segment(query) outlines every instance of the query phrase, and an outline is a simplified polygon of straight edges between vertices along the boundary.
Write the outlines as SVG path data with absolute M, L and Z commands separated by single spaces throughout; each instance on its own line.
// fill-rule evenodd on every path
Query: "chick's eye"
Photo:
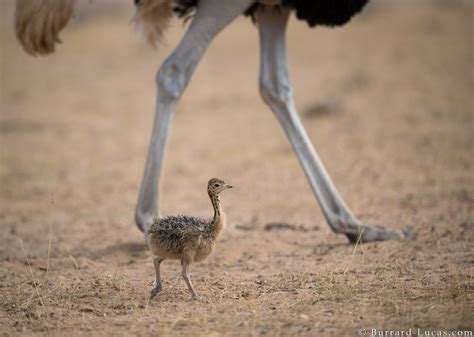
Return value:
M 218 187 L 220 185 L 216 183 L 215 185 L 214 183 L 214 187 Z

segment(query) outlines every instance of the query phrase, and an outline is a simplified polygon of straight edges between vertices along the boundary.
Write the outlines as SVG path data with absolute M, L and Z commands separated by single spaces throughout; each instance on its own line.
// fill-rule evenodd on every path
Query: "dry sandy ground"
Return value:
M 56 54 L 46 58 L 28 58 L 15 42 L 11 27 L 12 1 L 2 1 L 1 46 L 2 67 L 0 194 L 0 331 L 1 335 L 72 336 L 80 335 L 231 336 L 356 336 L 358 328 L 444 330 L 473 330 L 474 166 L 472 3 L 451 1 L 373 4 L 345 29 L 311 29 L 293 19 L 289 31 L 289 56 L 298 107 L 312 139 L 340 191 L 353 210 L 363 221 L 388 227 L 409 228 L 419 236 L 415 241 L 372 243 L 354 247 L 328 228 L 279 124 L 259 98 L 257 88 L 258 54 L 256 29 L 242 17 L 218 37 L 198 69 L 178 108 L 164 166 L 161 201 L 163 214 L 185 213 L 208 217 L 212 212 L 204 188 L 209 177 L 220 176 L 237 187 L 222 196 L 230 224 L 212 257 L 192 268 L 194 284 L 204 301 L 193 303 L 179 274 L 179 262 L 163 262 L 164 291 L 148 304 L 147 297 L 154 274 L 151 260 L 132 218 L 153 116 L 155 70 L 183 33 L 182 23 L 174 22 L 163 49 L 155 52 L 134 39 L 130 28 L 131 6 L 97 2 L 85 4 L 62 37 L 65 42 Z M 268 222 L 295 225 L 293 229 L 265 231 Z

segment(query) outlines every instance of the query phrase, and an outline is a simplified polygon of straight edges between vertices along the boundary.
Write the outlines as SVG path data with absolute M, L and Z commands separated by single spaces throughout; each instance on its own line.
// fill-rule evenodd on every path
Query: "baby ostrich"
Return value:
M 191 293 L 193 299 L 197 299 L 198 296 L 192 284 L 189 273 L 189 267 L 192 262 L 197 261 L 201 261 L 211 254 L 215 245 L 218 236 L 225 225 L 225 217 L 220 202 L 219 194 L 232 186 L 217 178 L 213 178 L 208 183 L 208 192 L 214 211 L 214 217 L 209 220 L 189 216 L 177 215 L 155 220 L 151 225 L 147 231 L 147 236 L 148 246 L 154 257 L 154 263 L 156 275 L 155 284 L 151 291 L 150 298 L 152 298 L 160 292 L 162 288 L 160 276 L 160 265 L 163 260 L 168 259 L 180 259 L 182 267 L 182 275 Z

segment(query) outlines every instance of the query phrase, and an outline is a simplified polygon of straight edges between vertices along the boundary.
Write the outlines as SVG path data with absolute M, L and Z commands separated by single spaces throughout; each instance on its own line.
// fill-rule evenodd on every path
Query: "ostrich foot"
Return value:
M 161 292 L 162 289 L 161 284 L 160 286 L 156 286 L 151 289 L 150 294 L 150 300 L 154 298 L 159 292 Z
M 356 242 L 364 243 L 377 241 L 398 240 L 415 240 L 416 235 L 408 231 L 397 229 L 393 229 L 367 225 L 362 225 L 359 221 L 351 219 L 351 220 L 342 221 L 338 222 L 336 228 L 337 228 L 336 232 L 347 235 L 348 240 L 352 243 L 358 243 Z

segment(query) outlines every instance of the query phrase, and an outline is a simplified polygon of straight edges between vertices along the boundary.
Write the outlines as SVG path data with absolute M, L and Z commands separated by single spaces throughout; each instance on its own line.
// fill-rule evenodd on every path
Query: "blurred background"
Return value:
M 433 198 L 447 199 L 450 194 L 463 189 L 472 193 L 473 90 L 472 63 L 472 9 L 469 2 L 447 1 L 374 1 L 353 22 L 342 29 L 310 29 L 303 23 L 292 18 L 288 34 L 289 61 L 296 102 L 313 141 L 341 193 L 357 215 L 378 220 L 385 225 L 412 224 L 414 219 L 397 219 L 397 210 L 402 196 L 420 197 L 421 190 Z M 77 230 L 77 223 L 103 221 L 103 225 L 90 225 L 92 231 L 106 230 L 111 225 L 132 227 L 133 211 L 144 164 L 153 116 L 155 91 L 154 76 L 160 64 L 179 41 L 185 28 L 182 21 L 174 20 L 160 49 L 154 51 L 134 37 L 131 21 L 134 9 L 129 1 L 103 1 L 81 2 L 75 18 L 62 34 L 63 43 L 52 56 L 34 58 L 26 55 L 16 41 L 12 29 L 13 1 L 2 2 L 2 43 L 1 164 L 3 223 L 7 225 L 18 221 L 35 223 L 33 231 L 49 214 L 51 193 L 55 198 L 56 216 L 68 230 Z M 258 42 L 256 28 L 243 16 L 220 34 L 204 57 L 178 107 L 165 160 L 161 198 L 163 214 L 188 211 L 205 217 L 210 211 L 204 188 L 209 177 L 218 176 L 232 182 L 238 189 L 225 196 L 230 221 L 260 224 L 267 221 L 279 221 L 321 224 L 323 219 L 301 169 L 277 121 L 260 99 L 258 92 Z
M 311 28 L 292 17 L 288 32 L 288 54 L 296 104 L 311 138 L 343 198 L 361 220 L 384 226 L 410 229 L 419 235 L 419 242 L 432 242 L 420 249 L 432 260 L 436 255 L 435 248 L 446 252 L 464 273 L 472 269 L 464 252 L 472 248 L 474 190 L 473 53 L 473 6 L 471 1 L 377 1 L 370 2 L 365 11 L 342 29 Z M 161 63 L 179 41 L 187 25 L 174 19 L 162 45 L 155 51 L 134 37 L 131 21 L 134 9 L 131 1 L 82 1 L 72 21 L 61 35 L 63 42 L 52 56 L 34 58 L 25 54 L 15 39 L 12 27 L 14 1 L 1 1 L 0 204 L 0 263 L 10 274 L 15 262 L 24 258 L 18 242 L 19 230 L 32 260 L 46 258 L 51 217 L 54 223 L 51 257 L 77 256 L 98 260 L 107 246 L 131 243 L 141 244 L 142 237 L 132 220 L 153 119 L 155 92 L 154 76 Z M 245 249 L 264 255 L 279 249 L 287 252 L 325 244 L 343 244 L 347 240 L 330 232 L 281 127 L 259 96 L 257 81 L 259 57 L 257 31 L 249 19 L 241 16 L 215 39 L 198 68 L 178 107 L 166 153 L 161 186 L 161 210 L 164 215 L 183 213 L 206 217 L 212 214 L 205 188 L 208 179 L 217 175 L 237 187 L 222 197 L 230 225 L 226 238 L 235 251 L 220 254 L 225 261 L 235 261 Z M 310 234 L 287 233 L 273 237 L 273 244 L 261 239 L 267 223 L 295 224 Z M 337 254 L 322 264 L 329 270 L 339 267 Z M 142 264 L 151 278 L 149 261 Z M 118 262 L 111 256 L 108 263 Z

